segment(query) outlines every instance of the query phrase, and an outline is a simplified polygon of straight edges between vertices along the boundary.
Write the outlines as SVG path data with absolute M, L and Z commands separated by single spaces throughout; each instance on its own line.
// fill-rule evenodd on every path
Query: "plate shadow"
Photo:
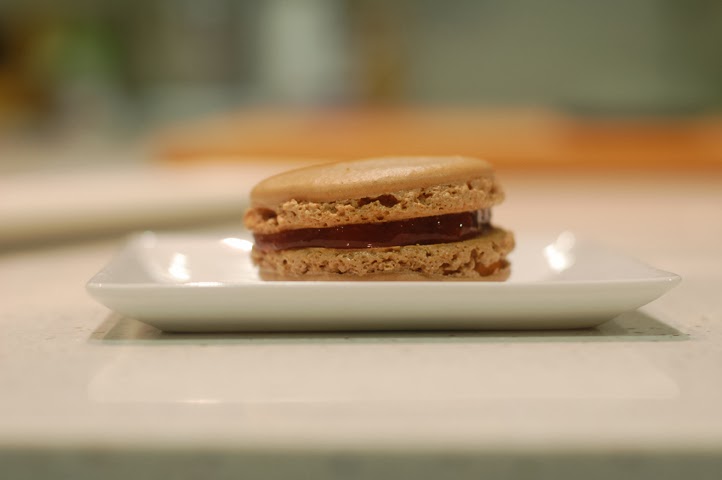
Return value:
M 460 343 L 479 342 L 502 343 L 537 342 L 620 342 L 633 341 L 648 342 L 689 340 L 688 335 L 642 311 L 625 313 L 595 328 L 570 330 L 500 331 L 403 331 L 319 332 L 187 333 L 167 333 L 139 321 L 113 313 L 108 316 L 89 337 L 89 341 L 105 344 L 142 345 L 196 344 L 293 343 L 388 343 L 397 342 Z

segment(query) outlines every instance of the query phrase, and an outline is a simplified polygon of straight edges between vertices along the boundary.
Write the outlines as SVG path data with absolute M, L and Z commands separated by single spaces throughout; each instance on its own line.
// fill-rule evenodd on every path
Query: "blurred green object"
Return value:
M 119 79 L 122 74 L 122 67 L 119 60 L 120 54 L 119 39 L 112 34 L 101 22 L 88 19 L 83 19 L 57 25 L 55 30 L 49 33 L 39 54 L 40 68 L 46 68 L 50 80 L 56 83 L 72 82 L 76 79 Z

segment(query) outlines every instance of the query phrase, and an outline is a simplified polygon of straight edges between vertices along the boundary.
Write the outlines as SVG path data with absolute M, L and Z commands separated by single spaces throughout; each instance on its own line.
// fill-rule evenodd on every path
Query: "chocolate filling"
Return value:
M 312 228 L 289 230 L 271 234 L 255 234 L 255 247 L 262 251 L 273 251 L 289 249 L 316 247 L 343 249 L 356 249 L 455 242 L 470 239 L 483 234 L 490 228 L 490 208 L 476 211 L 379 223 L 354 224 L 325 228 Z

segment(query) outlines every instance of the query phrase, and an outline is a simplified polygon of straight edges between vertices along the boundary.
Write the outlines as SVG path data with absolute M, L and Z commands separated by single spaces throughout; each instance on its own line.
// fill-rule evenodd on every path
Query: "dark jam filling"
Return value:
M 342 225 L 337 227 L 288 230 L 272 234 L 254 234 L 256 248 L 266 251 L 316 247 L 343 249 L 356 249 L 412 245 L 419 245 L 456 242 L 473 238 L 485 233 L 490 227 L 490 209 L 437 216 L 425 217 L 381 223 Z

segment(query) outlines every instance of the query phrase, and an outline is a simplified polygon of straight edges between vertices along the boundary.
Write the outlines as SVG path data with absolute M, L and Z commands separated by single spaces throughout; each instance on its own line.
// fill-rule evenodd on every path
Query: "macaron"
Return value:
M 251 193 L 251 205 L 244 217 L 244 224 L 254 235 L 254 245 L 251 255 L 261 277 L 268 280 L 505 280 L 511 271 L 507 256 L 514 248 L 514 234 L 491 224 L 491 208 L 504 200 L 504 194 L 489 163 L 480 159 L 464 157 L 388 157 L 329 163 L 293 170 L 265 179 L 254 187 Z

